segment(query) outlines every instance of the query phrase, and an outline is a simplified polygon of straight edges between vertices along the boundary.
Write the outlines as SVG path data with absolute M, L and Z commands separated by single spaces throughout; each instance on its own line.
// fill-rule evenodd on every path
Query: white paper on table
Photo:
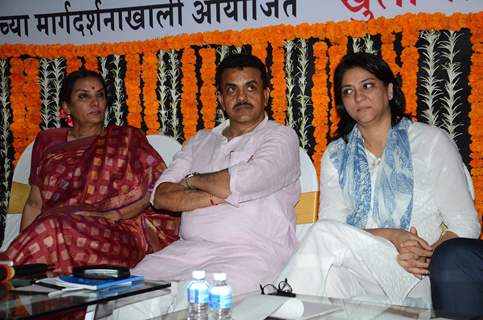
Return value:
M 330 313 L 341 309 L 342 307 L 323 303 L 311 302 L 306 302 L 296 298 L 268 295 L 255 295 L 248 297 L 239 304 L 233 311 L 232 316 L 234 320 L 262 320 L 269 316 L 292 320 L 299 319 L 309 319 L 315 316 Z

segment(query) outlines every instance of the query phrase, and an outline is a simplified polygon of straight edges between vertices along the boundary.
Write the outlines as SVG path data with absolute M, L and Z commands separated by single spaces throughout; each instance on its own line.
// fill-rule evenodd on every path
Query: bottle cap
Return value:
M 227 274 L 225 273 L 214 273 L 213 275 L 213 279 L 216 281 L 225 281 L 227 278 Z
M 206 274 L 204 270 L 195 270 L 193 271 L 192 272 L 192 276 L 193 278 L 198 280 L 203 279 L 204 279 Z

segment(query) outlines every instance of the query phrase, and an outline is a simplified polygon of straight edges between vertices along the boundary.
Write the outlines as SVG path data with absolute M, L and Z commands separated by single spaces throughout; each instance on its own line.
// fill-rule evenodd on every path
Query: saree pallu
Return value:
M 179 218 L 147 208 L 134 218 L 116 221 L 97 216 L 82 216 L 79 212 L 89 212 L 106 213 L 113 210 L 119 210 L 143 198 L 165 168 L 163 160 L 149 144 L 143 133 L 138 129 L 128 126 L 124 127 L 110 126 L 97 136 L 50 145 L 42 153 L 42 157 L 31 181 L 37 182 L 42 197 L 42 212 L 12 243 L 6 253 L 16 264 L 37 263 L 47 263 L 55 266 L 55 273 L 71 273 L 72 267 L 89 264 L 110 264 L 133 267 L 148 253 L 159 250 L 177 239 Z

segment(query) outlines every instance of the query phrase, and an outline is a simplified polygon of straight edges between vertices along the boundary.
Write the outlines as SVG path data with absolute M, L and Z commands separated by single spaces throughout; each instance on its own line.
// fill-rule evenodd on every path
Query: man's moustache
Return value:
M 234 105 L 233 109 L 237 109 L 239 107 L 243 107 L 248 106 L 252 108 L 253 108 L 253 105 L 247 102 L 242 102 L 244 103 L 239 103 L 235 104 L 235 107 Z

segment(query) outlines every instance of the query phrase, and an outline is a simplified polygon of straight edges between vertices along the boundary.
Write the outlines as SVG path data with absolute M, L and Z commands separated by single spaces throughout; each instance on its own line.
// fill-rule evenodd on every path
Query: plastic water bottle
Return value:
M 193 280 L 189 283 L 187 292 L 188 296 L 188 313 L 187 320 L 208 320 L 209 294 L 209 285 L 205 278 L 206 273 L 202 270 L 196 270 L 192 272 L 192 276 Z
M 210 306 L 211 320 L 231 320 L 232 296 L 232 291 L 231 287 L 227 283 L 227 277 L 226 273 L 213 273 L 214 281 L 213 285 L 210 290 Z

